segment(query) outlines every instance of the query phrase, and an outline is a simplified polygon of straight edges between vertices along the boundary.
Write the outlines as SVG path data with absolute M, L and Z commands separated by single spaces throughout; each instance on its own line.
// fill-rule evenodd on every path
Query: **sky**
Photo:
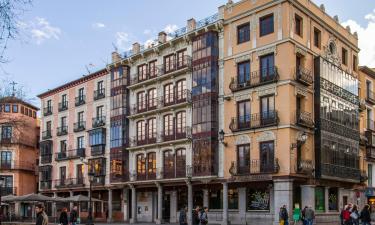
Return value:
M 186 21 L 191 18 L 202 19 L 216 13 L 219 6 L 225 4 L 228 0 L 104 0 L 66 0 L 62 1 L 52 0 L 33 0 L 33 3 L 19 19 L 20 35 L 17 40 L 10 41 L 6 52 L 9 62 L 0 66 L 0 78 L 17 82 L 19 86 L 23 87 L 32 103 L 39 105 L 39 100 L 35 96 L 41 93 L 87 74 L 87 69 L 92 72 L 103 68 L 111 59 L 111 53 L 116 48 L 121 52 L 129 49 L 134 42 L 144 43 L 157 37 L 158 31 L 171 31 L 186 26 Z M 338 15 L 340 21 L 344 26 L 350 25 L 353 31 L 357 31 L 360 39 L 359 46 L 362 50 L 360 54 L 360 63 L 375 67 L 375 15 L 375 0 L 312 0 L 317 4 L 325 4 L 326 12 L 332 16 Z

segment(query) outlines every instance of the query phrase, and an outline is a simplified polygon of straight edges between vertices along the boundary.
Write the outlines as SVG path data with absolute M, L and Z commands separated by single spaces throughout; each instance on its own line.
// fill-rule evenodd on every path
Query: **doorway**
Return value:
M 163 222 L 168 223 L 170 222 L 170 194 L 164 194 L 163 197 L 163 205 L 162 203 L 163 207 L 162 211 L 163 219 L 162 217 L 163 221 Z

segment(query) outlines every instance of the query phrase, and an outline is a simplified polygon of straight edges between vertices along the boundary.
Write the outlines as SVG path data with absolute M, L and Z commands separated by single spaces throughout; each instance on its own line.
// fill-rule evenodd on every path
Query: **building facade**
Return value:
M 364 193 L 369 146 L 362 145 L 365 135 L 359 135 L 365 127 L 360 117 L 363 107 L 361 99 L 363 82 L 358 70 L 358 37 L 339 24 L 337 17 L 331 17 L 326 13 L 323 5 L 319 7 L 309 0 L 292 1 L 288 0 L 243 0 L 235 3 L 231 1 L 218 8 L 217 14 L 202 20 L 189 19 L 186 26 L 172 33 L 160 32 L 157 39 L 147 47 L 134 42 L 132 49 L 124 54 L 112 53 L 112 63 L 103 70 L 40 95 L 43 107 L 47 109 L 42 118 L 42 130 L 41 157 L 48 156 L 46 160 L 42 159 L 40 189 L 45 193 L 55 193 L 58 197 L 87 191 L 87 171 L 94 171 L 96 179 L 93 196 L 104 201 L 93 208 L 96 213 L 108 211 L 108 220 L 123 220 L 132 222 L 177 222 L 180 208 L 187 206 L 190 213 L 196 205 L 210 207 L 209 222 L 241 224 L 278 223 L 278 211 L 284 204 L 291 213 L 295 207 L 311 206 L 316 210 L 318 222 L 336 222 L 340 209 L 349 202 L 362 204 L 366 201 Z M 95 100 L 95 88 L 102 79 L 106 92 L 101 100 Z M 62 111 L 52 109 L 64 104 L 64 98 L 76 103 Z M 77 105 L 78 100 L 87 93 L 87 101 Z M 80 159 L 89 160 L 87 170 Z M 94 125 L 97 120 L 90 117 L 100 118 L 100 126 Z M 79 187 L 66 185 L 68 180 Z M 102 104 L 104 114 L 97 113 Z

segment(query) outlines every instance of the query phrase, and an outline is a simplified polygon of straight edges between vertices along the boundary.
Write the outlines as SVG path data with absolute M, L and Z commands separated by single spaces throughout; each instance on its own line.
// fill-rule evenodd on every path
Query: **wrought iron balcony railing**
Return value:
M 56 154 L 55 160 L 58 161 L 74 159 L 78 158 L 85 157 L 85 148 L 80 148 L 78 149 L 71 150 L 55 153 L 55 156 Z
M 321 174 L 324 175 L 334 177 L 342 178 L 347 179 L 360 180 L 360 170 L 357 168 L 349 167 L 338 165 L 326 163 L 322 163 L 321 166 Z
M 41 164 L 45 164 L 53 162 L 52 161 L 52 154 L 44 154 L 40 156 Z
M 235 132 L 244 130 L 255 129 L 270 126 L 274 126 L 278 125 L 279 120 L 277 111 L 273 110 L 269 111 L 260 113 L 244 115 L 244 116 L 233 117 L 229 126 L 232 132 Z
M 86 96 L 84 95 L 82 95 L 75 98 L 75 106 L 79 106 L 85 104 L 86 102 Z
M 314 126 L 314 121 L 312 115 L 313 114 L 309 112 L 297 111 L 296 114 L 296 123 L 301 126 L 311 128 L 315 127 Z
M 30 171 L 34 171 L 36 168 L 35 164 L 31 162 L 23 161 L 18 161 L 15 160 L 11 161 L 1 161 L 0 164 L 0 170 L 17 170 Z
M 81 121 L 74 123 L 74 132 L 78 132 L 83 131 L 86 129 L 86 122 L 84 121 Z
M 146 134 L 141 136 L 135 136 L 131 138 L 130 139 L 130 147 L 134 147 L 146 145 L 150 144 L 159 143 L 183 139 L 188 139 L 192 138 L 191 127 L 186 127 L 182 128 L 176 128 L 172 130 L 169 132 L 162 132 L 161 136 L 156 134 L 158 133 L 149 134 L 151 135 Z
M 375 93 L 373 91 L 367 90 L 366 91 L 366 101 L 369 103 L 374 105 L 375 103 Z
M 134 104 L 133 105 L 131 109 L 131 114 L 134 115 L 141 113 L 158 109 L 163 109 L 161 108 L 176 105 L 183 103 L 190 103 L 191 101 L 191 94 L 190 90 L 185 89 L 185 90 L 175 92 L 175 93 L 163 96 L 148 99 L 144 101 Z
M 91 155 L 94 156 L 104 155 L 105 153 L 105 144 L 100 144 L 102 145 L 97 145 L 91 146 Z
M 60 126 L 62 127 L 58 127 L 57 130 L 57 136 L 59 136 L 66 135 L 68 132 L 68 126 Z
M 369 161 L 374 161 L 375 159 L 375 147 L 371 146 L 367 146 L 366 149 L 366 159 Z
M 50 190 L 52 187 L 52 180 L 43 180 L 39 182 L 39 188 L 42 190 Z
M 105 185 L 105 175 L 95 175 L 92 183 L 93 186 L 101 186 Z
M 45 130 L 47 131 L 43 131 L 42 134 L 42 140 L 46 140 L 52 138 L 52 131 L 50 130 Z
M 105 125 L 106 121 L 106 117 L 104 116 L 100 116 L 92 118 L 92 127 L 95 128 L 100 127 Z
M 303 84 L 307 86 L 309 86 L 313 83 L 313 79 L 312 72 L 306 68 L 300 67 L 296 69 L 296 80 Z
M 315 169 L 314 162 L 311 160 L 299 160 L 301 161 L 297 162 L 296 169 L 297 173 L 300 173 L 308 175 L 313 175 L 313 173 Z
M 55 180 L 54 182 L 55 184 L 55 188 L 66 188 L 81 187 L 85 186 L 84 182 L 84 178 L 82 177 L 78 178 L 71 178 Z
M 68 109 L 68 101 L 63 101 L 65 102 L 60 102 L 58 106 L 58 111 L 60 112 L 64 111 Z
M 279 172 L 280 168 L 279 163 L 277 158 L 274 158 L 276 159 L 270 161 L 268 160 L 264 160 L 256 159 L 250 160 L 244 163 L 244 165 L 239 165 L 237 161 L 233 161 L 230 169 L 230 173 L 236 176 L 237 175 L 241 175 L 262 174 L 274 174 Z
M 2 196 L 13 195 L 17 195 L 17 188 L 12 186 L 11 187 L 7 186 L 8 187 L 2 187 L 0 188 L 1 190 L 0 195 Z
M 95 90 L 94 93 L 94 99 L 95 101 L 100 99 L 105 98 L 105 89 L 103 88 L 101 89 Z
M 46 116 L 52 115 L 53 112 L 52 107 L 52 106 L 48 107 L 45 107 L 43 110 L 43 115 Z
M 278 81 L 279 77 L 277 70 L 277 67 L 272 67 L 264 69 L 257 71 L 255 71 L 251 72 L 247 77 L 250 79 L 239 80 L 236 78 L 232 78 L 229 88 L 230 88 L 232 92 L 234 92 L 249 88 L 251 88 L 271 83 L 276 82 Z
M 367 126 L 367 130 L 374 131 L 375 131 L 375 124 L 374 120 L 369 119 L 368 118 L 366 122 Z

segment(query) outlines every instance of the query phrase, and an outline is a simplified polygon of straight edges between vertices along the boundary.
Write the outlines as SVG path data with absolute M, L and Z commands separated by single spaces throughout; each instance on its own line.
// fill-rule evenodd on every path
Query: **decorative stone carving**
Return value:
M 235 63 L 238 63 L 249 60 L 251 61 L 251 55 L 249 54 L 245 54 L 247 55 L 243 55 L 235 58 Z
M 276 56 L 277 52 L 276 45 L 273 46 L 257 50 L 256 53 L 258 57 L 263 56 L 261 55 L 266 55 L 272 53 L 274 53 Z
M 257 92 L 258 98 L 262 96 L 268 95 L 272 94 L 277 95 L 276 88 L 276 86 L 272 86 L 274 87 L 269 87 L 258 89 Z
M 249 136 L 245 135 L 240 135 L 242 136 L 237 137 L 235 143 L 235 145 L 239 145 L 250 144 L 251 142 L 251 138 L 250 140 Z
M 325 45 L 325 50 L 324 54 L 327 59 L 334 64 L 340 66 L 340 60 L 339 56 L 337 52 L 337 48 L 336 39 L 334 36 L 330 35 L 330 37 L 326 46 Z
M 264 132 L 257 138 L 257 142 L 262 142 L 276 140 L 276 134 L 275 136 L 274 132 L 270 131 L 266 131 Z
M 303 47 L 295 46 L 295 53 L 300 55 L 305 56 L 307 55 L 307 50 L 302 48 Z
M 308 94 L 307 90 L 299 87 L 297 86 L 296 85 L 295 92 L 296 97 L 297 95 L 302 96 L 307 98 Z
M 250 99 L 251 102 L 252 100 L 252 94 L 250 91 L 250 93 L 238 95 L 235 95 L 235 100 L 234 104 L 235 104 L 240 101 L 244 101 L 245 100 Z

